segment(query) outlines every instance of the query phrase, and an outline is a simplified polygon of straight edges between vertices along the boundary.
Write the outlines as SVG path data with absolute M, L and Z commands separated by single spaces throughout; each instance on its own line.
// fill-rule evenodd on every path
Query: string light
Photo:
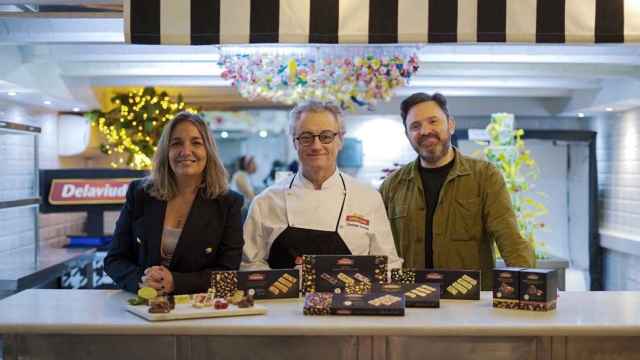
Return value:
M 95 110 L 85 114 L 91 121 L 91 125 L 96 128 L 103 134 L 106 141 L 100 145 L 101 152 L 108 155 L 121 154 L 116 161 L 109 163 L 114 168 L 128 167 L 136 169 L 150 169 L 153 154 L 157 149 L 157 142 L 167 121 L 171 119 L 180 111 L 187 111 L 193 113 L 199 113 L 198 109 L 190 107 L 183 102 L 181 94 L 174 100 L 165 92 L 157 93 L 153 87 L 145 88 L 115 95 L 111 101 L 113 108 L 107 111 Z

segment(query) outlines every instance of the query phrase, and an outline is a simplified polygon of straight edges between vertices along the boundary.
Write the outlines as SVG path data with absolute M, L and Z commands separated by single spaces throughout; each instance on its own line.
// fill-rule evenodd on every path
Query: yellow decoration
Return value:
M 101 150 L 104 154 L 111 155 L 114 151 L 127 156 L 119 158 L 117 162 L 111 162 L 111 167 L 127 167 L 137 169 L 150 169 L 153 155 L 157 148 L 157 143 L 165 123 L 172 118 L 180 111 L 185 110 L 194 113 L 199 113 L 198 109 L 187 107 L 183 101 L 181 95 L 177 95 L 177 101 L 173 101 L 165 91 L 157 95 L 155 89 L 150 87 L 133 91 L 126 94 L 117 94 L 110 99 L 114 107 L 107 111 L 95 110 L 85 115 L 91 120 L 92 126 L 97 126 L 99 131 L 104 135 L 106 142 L 101 145 Z

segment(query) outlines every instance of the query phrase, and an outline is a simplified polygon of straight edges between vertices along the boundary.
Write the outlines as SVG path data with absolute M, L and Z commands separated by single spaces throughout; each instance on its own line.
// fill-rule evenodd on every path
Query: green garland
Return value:
M 536 258 L 541 259 L 548 257 L 545 243 L 535 238 L 536 231 L 545 227 L 544 223 L 536 219 L 548 212 L 544 205 L 527 194 L 532 190 L 531 182 L 536 180 L 539 172 L 535 161 L 531 155 L 530 151 L 525 148 L 523 137 L 525 131 L 521 129 L 514 130 L 513 114 L 499 113 L 492 115 L 490 122 L 486 129 L 489 136 L 489 144 L 484 149 L 484 153 L 487 160 L 495 165 L 503 175 L 516 217 L 521 236 L 531 243 L 535 250 Z M 537 192 L 538 196 L 545 196 L 545 194 Z M 527 172 L 522 166 L 527 166 Z

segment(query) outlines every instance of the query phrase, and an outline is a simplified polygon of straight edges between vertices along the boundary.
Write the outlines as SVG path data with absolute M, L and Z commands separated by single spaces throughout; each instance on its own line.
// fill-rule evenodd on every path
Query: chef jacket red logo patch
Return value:
M 346 222 L 348 226 L 361 227 L 359 228 L 367 229 L 369 228 L 370 220 L 361 215 L 357 214 L 353 213 L 355 214 L 350 214 L 346 215 Z

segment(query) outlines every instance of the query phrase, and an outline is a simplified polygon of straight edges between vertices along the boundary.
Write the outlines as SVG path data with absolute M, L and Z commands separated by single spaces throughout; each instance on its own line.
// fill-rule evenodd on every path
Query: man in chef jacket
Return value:
M 297 106 L 291 111 L 289 132 L 298 155 L 300 167 L 297 173 L 271 186 L 253 199 L 244 228 L 243 270 L 293 268 L 302 264 L 302 255 L 320 254 L 386 255 L 388 259 L 389 269 L 400 268 L 403 261 L 397 254 L 385 208 L 380 195 L 374 188 L 343 173 L 337 167 L 337 156 L 342 147 L 345 130 L 340 109 L 335 105 L 316 102 L 307 102 Z

